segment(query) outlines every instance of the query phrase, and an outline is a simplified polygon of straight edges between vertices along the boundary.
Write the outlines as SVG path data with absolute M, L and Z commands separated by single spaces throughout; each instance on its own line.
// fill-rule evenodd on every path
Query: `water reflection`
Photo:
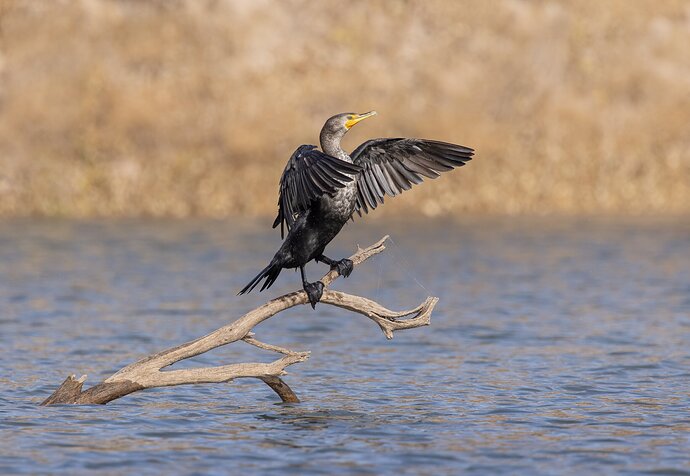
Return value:
M 338 240 L 331 255 L 348 255 L 355 243 L 366 244 L 389 232 L 396 238 L 392 248 L 337 284 L 338 289 L 374 297 L 390 307 L 409 307 L 424 299 L 428 290 L 441 298 L 430 327 L 400 333 L 389 343 L 367 319 L 332 308 L 294 309 L 256 328 L 261 340 L 313 352 L 309 361 L 291 368 L 288 379 L 305 403 L 281 406 L 262 383 L 252 382 L 160 389 L 133 395 L 105 407 L 35 407 L 69 373 L 88 373 L 91 384 L 141 355 L 193 338 L 221 325 L 272 296 L 298 286 L 299 275 L 284 273 L 270 294 L 234 295 L 274 250 L 279 238 L 254 223 L 240 229 L 226 222 L 108 222 L 13 221 L 0 224 L 1 249 L 0 384 L 0 473 L 81 473 L 98 470 L 109 474 L 187 472 L 226 474 L 227 469 L 285 474 L 400 474 L 602 473 L 687 474 L 690 437 L 689 398 L 690 226 L 681 221 L 529 220 L 470 219 L 454 224 L 428 222 L 411 229 L 407 223 L 354 223 Z M 194 366 L 266 357 L 247 345 L 195 358 Z M 311 266 L 310 277 L 323 269 Z

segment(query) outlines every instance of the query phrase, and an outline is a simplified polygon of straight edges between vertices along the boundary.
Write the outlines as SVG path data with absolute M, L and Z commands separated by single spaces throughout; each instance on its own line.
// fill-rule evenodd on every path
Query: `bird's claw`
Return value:
M 314 310 L 317 302 L 319 302 L 323 294 L 324 285 L 321 281 L 317 281 L 313 283 L 308 283 L 304 285 L 304 289 L 308 297 L 310 304 Z
M 353 270 L 353 264 L 352 260 L 346 258 L 342 259 L 332 266 L 331 267 L 332 270 L 337 270 L 340 275 L 346 278 L 350 275 Z

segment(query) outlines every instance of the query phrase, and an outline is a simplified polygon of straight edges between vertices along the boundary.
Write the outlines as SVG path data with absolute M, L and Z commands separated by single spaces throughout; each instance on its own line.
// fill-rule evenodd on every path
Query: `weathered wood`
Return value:
M 274 390 L 284 403 L 300 403 L 299 399 L 289 386 L 280 378 L 271 376 L 264 377 L 259 378 L 266 383 L 270 388 Z
M 309 302 L 305 292 L 301 290 L 278 297 L 251 311 L 233 322 L 202 337 L 146 357 L 123 368 L 102 382 L 84 391 L 82 388 L 86 375 L 77 380 L 73 374 L 49 397 L 40 405 L 65 404 L 103 404 L 137 391 L 149 388 L 190 384 L 228 382 L 238 378 L 255 378 L 261 380 L 274 390 L 283 402 L 298 403 L 299 399 L 292 390 L 280 377 L 285 374 L 285 367 L 308 359 L 309 353 L 294 351 L 258 341 L 251 331 L 258 324 L 286 309 Z M 439 299 L 431 297 L 414 309 L 396 312 L 392 311 L 369 299 L 336 291 L 325 289 L 320 302 L 339 307 L 365 315 L 377 323 L 387 338 L 391 340 L 394 331 L 429 325 L 431 312 Z M 283 357 L 268 363 L 239 363 L 213 367 L 172 370 L 162 370 L 178 362 L 202 354 L 211 350 L 240 340 L 262 349 L 279 353 Z M 386 236 L 376 243 L 364 249 L 359 249 L 350 257 L 355 267 L 385 249 Z M 330 271 L 321 280 L 326 287 L 339 277 L 337 271 Z
M 96 385 L 81 393 L 76 399 L 74 403 L 81 404 L 105 404 L 111 401 L 145 388 L 142 384 L 125 380 L 111 383 L 101 383 Z
M 75 403 L 78 396 L 81 394 L 84 381 L 85 381 L 86 377 L 85 375 L 76 380 L 76 375 L 70 375 L 63 382 L 50 396 L 41 403 L 41 405 L 64 404 Z

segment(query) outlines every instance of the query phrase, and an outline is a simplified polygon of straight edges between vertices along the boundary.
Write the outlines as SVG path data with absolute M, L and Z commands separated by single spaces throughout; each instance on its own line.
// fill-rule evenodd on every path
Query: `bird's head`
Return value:
M 361 121 L 376 114 L 375 110 L 361 114 L 353 113 L 343 113 L 333 116 L 327 120 L 322 129 L 320 135 L 320 141 L 323 151 L 328 154 L 338 157 L 345 155 L 340 146 L 341 140 L 348 130 L 356 124 Z
M 342 135 L 348 131 L 352 127 L 359 122 L 369 117 L 376 115 L 376 111 L 370 111 L 362 114 L 354 113 L 343 113 L 335 115 L 328 119 L 324 125 L 323 130 L 333 135 Z

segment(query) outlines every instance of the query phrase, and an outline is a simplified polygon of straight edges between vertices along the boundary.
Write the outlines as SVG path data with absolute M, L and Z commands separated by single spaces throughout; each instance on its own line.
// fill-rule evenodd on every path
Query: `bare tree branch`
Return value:
M 414 309 L 403 311 L 392 311 L 369 299 L 337 291 L 326 290 L 321 301 L 339 307 L 362 314 L 368 317 L 378 324 L 383 332 L 387 339 L 393 339 L 393 331 L 429 325 L 431 314 L 439 299 L 435 297 L 429 297 L 420 305 Z M 415 315 L 409 319 L 399 320 L 399 318 Z
M 273 345 L 264 343 L 259 341 L 253 337 L 255 333 L 249 332 L 242 340 L 247 343 L 254 346 L 262 349 L 271 351 L 279 353 L 286 355 L 293 355 L 296 353 L 288 349 Z
M 261 342 L 255 338 L 251 330 L 260 323 L 282 311 L 291 307 L 308 303 L 306 293 L 301 290 L 274 299 L 246 314 L 233 322 L 197 339 L 146 357 L 123 368 L 102 382 L 87 390 L 82 390 L 86 375 L 78 379 L 72 374 L 63 383 L 42 405 L 73 403 L 80 404 L 104 404 L 133 392 L 149 388 L 190 384 L 229 382 L 239 378 L 257 378 L 264 382 L 277 393 L 284 402 L 300 402 L 294 392 L 280 377 L 285 374 L 286 367 L 307 360 L 309 351 L 300 352 Z M 394 331 L 429 325 L 431 312 L 439 299 L 431 297 L 414 309 L 403 311 L 392 311 L 369 299 L 336 291 L 325 289 L 321 302 L 362 314 L 376 322 L 389 340 Z M 211 367 L 174 370 L 162 370 L 178 362 L 240 340 L 261 349 L 282 354 L 282 357 L 268 363 L 240 363 Z M 350 257 L 355 267 L 385 249 L 386 236 L 376 243 L 364 249 L 359 249 Z M 337 271 L 330 271 L 321 280 L 326 287 L 339 277 Z

